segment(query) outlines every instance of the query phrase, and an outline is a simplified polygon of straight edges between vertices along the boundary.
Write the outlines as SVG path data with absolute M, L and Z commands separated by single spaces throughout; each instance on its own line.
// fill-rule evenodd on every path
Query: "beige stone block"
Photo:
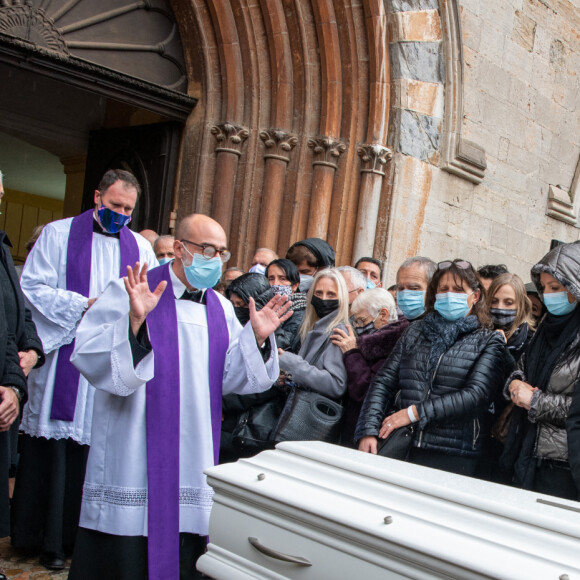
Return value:
M 464 46 L 468 47 L 473 50 L 478 51 L 480 47 L 481 39 L 481 32 L 483 24 L 483 20 L 476 14 L 466 7 L 462 7 L 461 14 L 463 40 Z
M 481 56 L 485 56 L 490 61 L 500 65 L 502 61 L 506 37 L 504 33 L 498 29 L 491 23 L 487 23 L 482 27 L 481 36 L 480 49 L 479 51 Z
M 509 151 L 510 143 L 509 139 L 505 137 L 500 137 L 499 141 L 498 156 L 498 160 L 503 162 L 507 161 Z
M 507 246 L 507 229 L 505 223 L 501 223 L 494 221 L 491 228 L 491 235 L 490 239 L 489 248 L 500 252 L 505 253 Z
M 533 54 L 528 51 L 523 47 L 508 37 L 505 42 L 504 50 L 502 60 L 502 68 L 510 73 L 515 78 L 526 83 L 530 83 L 533 65 Z
M 444 104 L 444 84 L 424 82 L 410 79 L 403 79 L 405 87 L 401 89 L 402 101 L 405 103 L 404 108 L 412 110 L 425 115 L 439 118 L 443 118 Z
M 481 60 L 481 67 L 479 75 L 479 88 L 484 92 L 502 101 L 508 101 L 509 95 L 512 78 L 511 73 L 503 69 L 498 65 L 485 58 Z
M 529 17 L 521 11 L 516 11 L 514 19 L 513 36 L 513 40 L 518 44 L 531 53 L 534 48 L 534 44 L 537 25 L 536 21 Z
M 442 39 L 440 18 L 437 10 L 428 10 L 424 11 L 398 12 L 388 14 L 388 25 L 392 36 L 390 42 L 409 41 L 414 41 L 435 42 Z

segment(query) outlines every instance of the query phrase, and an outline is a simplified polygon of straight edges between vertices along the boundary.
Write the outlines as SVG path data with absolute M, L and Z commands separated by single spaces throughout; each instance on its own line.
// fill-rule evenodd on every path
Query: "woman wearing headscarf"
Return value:
M 300 289 L 303 293 L 308 291 L 313 281 L 313 276 L 322 269 L 335 266 L 335 253 L 333 248 L 324 240 L 320 238 L 307 238 L 293 244 L 287 251 L 286 258 L 293 262 L 296 266 L 299 272 L 300 278 Z
M 413 423 L 417 424 L 408 458 L 409 462 L 466 475 L 474 475 L 482 449 L 482 418 L 496 392 L 500 389 L 504 376 L 504 342 L 498 333 L 493 331 L 485 304 L 485 293 L 479 277 L 469 262 L 462 260 L 440 262 L 427 290 L 425 316 L 409 326 L 372 382 L 362 407 L 355 436 L 361 451 L 377 454 L 378 438 L 385 439 L 395 430 Z
M 519 360 L 517 370 L 512 373 L 506 384 L 505 395 L 519 408 L 513 414 L 502 461 L 505 466 L 513 465 L 513 482 L 520 487 L 568 499 L 577 499 L 578 491 L 570 470 L 566 422 L 580 371 L 580 310 L 577 306 L 580 298 L 580 242 L 556 246 L 531 269 L 531 277 L 547 309 L 547 313 L 542 320 L 527 350 Z

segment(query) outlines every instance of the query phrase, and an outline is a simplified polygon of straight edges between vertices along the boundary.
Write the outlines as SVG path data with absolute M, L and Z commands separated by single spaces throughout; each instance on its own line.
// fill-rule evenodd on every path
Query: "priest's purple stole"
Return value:
M 94 210 L 91 209 L 73 218 L 69 235 L 67 249 L 66 280 L 66 289 L 82 295 L 89 298 L 90 287 Z M 55 378 L 54 390 L 51 411 L 51 420 L 73 421 L 76 404 L 80 374 L 78 370 L 69 362 L 74 349 L 75 340 L 59 349 Z M 134 265 L 139 259 L 139 248 L 134 235 L 125 227 L 120 230 L 119 236 L 120 242 L 120 276 L 126 275 L 126 265 Z
M 163 279 L 168 283 L 156 307 L 147 317 L 148 332 L 155 358 L 154 378 L 147 383 L 146 390 L 147 468 L 148 488 L 148 564 L 149 578 L 163 578 L 167 580 L 179 580 L 179 493 L 180 399 L 179 348 L 175 299 L 169 271 L 171 263 L 153 269 L 148 276 L 149 287 L 153 291 Z M 226 355 L 229 343 L 229 334 L 223 308 L 213 290 L 208 289 L 205 294 L 208 327 L 209 379 L 211 416 L 214 457 L 216 464 L 219 456 L 223 375 Z M 196 353 L 187 353 L 193 360 Z

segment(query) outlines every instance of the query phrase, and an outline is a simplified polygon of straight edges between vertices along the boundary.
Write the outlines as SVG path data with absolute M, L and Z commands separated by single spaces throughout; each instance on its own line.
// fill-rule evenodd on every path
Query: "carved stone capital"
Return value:
M 308 140 L 308 147 L 313 149 L 314 156 L 313 165 L 321 165 L 331 167 L 337 169 L 340 156 L 346 151 L 346 145 L 342 140 L 324 136 L 319 136 Z
M 361 173 L 371 173 L 383 176 L 386 174 L 384 170 L 388 161 L 392 159 L 393 155 L 392 151 L 388 148 L 384 146 L 376 144 L 362 144 L 357 149 L 357 153 L 361 160 Z
M 0 3 L 0 33 L 15 37 L 24 40 L 48 50 L 67 55 L 69 51 L 63 37 L 51 19 L 47 17 L 42 9 L 33 8 L 30 1 L 25 2 L 15 0 Z
M 283 161 L 287 163 L 290 161 L 290 153 L 294 148 L 298 142 L 298 138 L 296 136 L 282 130 L 270 129 L 268 130 L 260 131 L 259 137 L 264 143 L 266 150 L 264 157 L 266 159 L 275 159 Z
M 226 152 L 241 156 L 243 143 L 249 135 L 249 131 L 245 128 L 226 122 L 225 123 L 217 124 L 211 127 L 211 132 L 217 140 L 216 153 L 222 152 Z

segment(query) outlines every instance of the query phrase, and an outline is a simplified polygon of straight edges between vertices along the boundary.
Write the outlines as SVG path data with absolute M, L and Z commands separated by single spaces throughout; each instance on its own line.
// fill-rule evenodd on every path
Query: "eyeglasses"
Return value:
M 355 327 L 363 327 L 368 323 L 369 319 L 372 319 L 372 316 L 368 315 L 367 317 L 363 318 L 355 318 L 353 319 L 353 323 Z
M 471 263 L 467 261 L 458 259 L 451 261 L 445 261 L 439 262 L 437 266 L 438 270 L 444 270 L 449 269 L 453 265 L 460 269 L 465 270 L 472 268 Z
M 227 250 L 217 250 L 214 246 L 206 244 L 198 244 L 194 242 L 184 239 L 179 240 L 183 243 L 191 244 L 197 247 L 202 249 L 202 254 L 205 258 L 210 259 L 214 258 L 218 253 L 222 262 L 226 262 L 231 258 L 231 253 Z

